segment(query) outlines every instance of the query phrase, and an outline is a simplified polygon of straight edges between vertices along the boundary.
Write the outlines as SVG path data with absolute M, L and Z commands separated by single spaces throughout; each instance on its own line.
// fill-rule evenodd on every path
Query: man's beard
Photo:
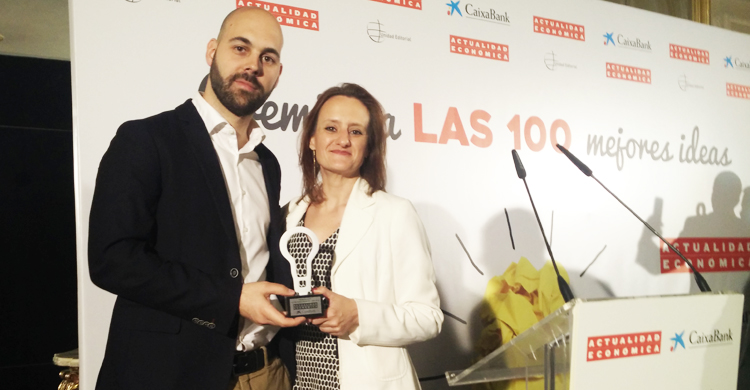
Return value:
M 210 76 L 211 86 L 220 103 L 232 113 L 240 117 L 251 115 L 263 105 L 270 95 L 271 90 L 266 94 L 263 88 L 257 80 L 255 76 L 244 73 L 239 73 L 235 74 L 225 81 L 218 69 L 217 62 L 215 59 L 210 68 Z M 256 90 L 251 92 L 240 88 L 235 93 L 230 89 L 236 79 L 242 79 L 252 84 Z

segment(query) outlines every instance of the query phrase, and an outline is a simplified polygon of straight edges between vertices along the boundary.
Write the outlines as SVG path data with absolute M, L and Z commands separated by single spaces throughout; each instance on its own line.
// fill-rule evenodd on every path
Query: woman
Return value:
M 443 320 L 427 238 L 420 220 L 410 201 L 385 193 L 385 160 L 386 138 L 383 109 L 372 95 L 357 84 L 343 84 L 323 92 L 305 119 L 301 140 L 300 164 L 302 168 L 304 193 L 301 198 L 290 203 L 286 222 L 288 227 L 305 226 L 315 233 L 322 244 L 312 266 L 314 292 L 326 296 L 330 304 L 325 317 L 310 319 L 307 324 L 294 329 L 296 345 L 295 360 L 289 364 L 295 389 L 419 389 L 418 379 L 404 346 L 434 337 L 439 333 Z M 308 236 L 297 234 L 291 237 L 288 248 L 297 261 L 297 270 L 304 272 L 303 262 L 310 250 Z

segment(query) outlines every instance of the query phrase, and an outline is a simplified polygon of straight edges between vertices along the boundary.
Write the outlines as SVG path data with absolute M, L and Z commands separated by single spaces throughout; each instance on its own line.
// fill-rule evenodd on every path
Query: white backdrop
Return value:
M 340 82 L 357 82 L 372 91 L 391 116 L 392 134 L 388 147 L 388 191 L 410 199 L 422 217 L 431 241 L 443 309 L 450 313 L 438 338 L 411 348 L 420 378 L 427 378 L 470 365 L 480 328 L 478 310 L 487 282 L 525 255 L 538 269 L 548 259 L 522 183 L 516 176 L 509 150 L 517 148 L 528 173 L 528 182 L 558 261 L 568 269 L 576 295 L 584 298 L 694 292 L 689 274 L 661 274 L 658 244 L 631 215 L 552 147 L 553 136 L 586 163 L 600 180 L 668 237 L 680 237 L 687 217 L 712 213 L 713 182 L 719 173 L 730 170 L 747 188 L 750 183 L 750 36 L 600 1 L 519 1 L 348 0 L 280 0 L 276 3 L 254 2 L 282 15 L 285 44 L 282 54 L 284 69 L 278 88 L 256 117 L 268 129 L 266 142 L 282 165 L 282 203 L 300 193 L 300 176 L 296 160 L 299 123 L 288 112 L 311 107 L 317 94 Z M 79 273 L 79 336 L 83 389 L 93 388 L 103 354 L 114 297 L 92 285 L 87 271 L 87 221 L 98 163 L 120 123 L 171 109 L 192 96 L 208 70 L 204 57 L 207 41 L 216 35 L 223 17 L 242 2 L 185 0 L 70 0 Z M 714 289 L 743 290 L 749 272 L 711 272 L 707 276 Z M 454 235 L 459 235 L 482 274 L 473 267 Z M 423 381 L 424 388 L 443 388 L 444 379 Z M 747 221 L 743 229 L 722 236 L 750 237 Z M 687 151 L 706 147 L 701 163 Z M 693 60 L 672 58 L 669 53 L 690 53 Z M 512 227 L 515 249 L 511 243 L 505 209 Z M 716 236 L 715 230 L 698 232 L 697 236 Z M 639 82 L 626 79 L 631 70 Z M 596 258 L 585 275 L 578 274 Z M 740 205 L 728 204 L 739 215 Z M 564 30 L 570 37 L 552 35 Z

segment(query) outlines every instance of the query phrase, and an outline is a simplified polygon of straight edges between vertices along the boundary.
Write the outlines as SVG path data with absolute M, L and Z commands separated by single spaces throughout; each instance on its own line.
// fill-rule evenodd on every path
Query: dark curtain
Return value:
M 60 382 L 58 375 L 60 368 L 52 364 L 53 354 L 77 348 L 76 255 L 73 176 L 71 81 L 69 62 L 21 57 L 0 56 L 0 187 L 0 309 L 0 379 L 2 389 L 55 389 Z

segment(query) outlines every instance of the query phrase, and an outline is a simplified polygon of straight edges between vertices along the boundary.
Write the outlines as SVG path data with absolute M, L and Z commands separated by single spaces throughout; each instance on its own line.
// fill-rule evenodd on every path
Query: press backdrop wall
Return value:
M 282 202 L 299 194 L 301 177 L 296 161 L 301 118 L 321 91 L 340 82 L 357 82 L 371 91 L 389 112 L 388 191 L 411 200 L 423 220 L 431 242 L 443 310 L 449 313 L 439 338 L 410 348 L 424 388 L 444 388 L 443 371 L 467 367 L 475 356 L 473 348 L 481 328 L 477 312 L 488 281 L 524 255 L 539 269 L 548 258 L 522 182 L 516 176 L 510 151 L 517 148 L 528 173 L 528 181 L 557 260 L 569 270 L 574 292 L 580 297 L 632 296 L 694 292 L 689 274 L 675 271 L 674 261 L 661 262 L 658 242 L 622 207 L 553 148 L 555 141 L 568 146 L 607 186 L 669 238 L 682 237 L 688 223 L 691 237 L 750 237 L 747 225 L 739 225 L 740 198 L 731 187 L 750 187 L 750 36 L 598 1 L 393 0 L 279 0 L 275 3 L 227 0 L 70 0 L 76 181 L 80 346 L 83 390 L 93 388 L 103 354 L 114 297 L 91 284 L 87 266 L 87 223 L 98 163 L 120 123 L 171 109 L 193 96 L 208 69 L 204 59 L 206 45 L 228 12 L 245 4 L 268 7 L 284 25 L 283 74 L 269 101 L 256 115 L 267 134 L 265 142 L 282 164 Z M 748 240 L 725 240 L 722 254 L 707 254 L 703 266 L 714 289 L 743 290 L 750 266 L 747 254 L 729 252 L 725 244 L 746 245 Z M 473 266 L 456 237 L 460 237 L 475 262 Z

